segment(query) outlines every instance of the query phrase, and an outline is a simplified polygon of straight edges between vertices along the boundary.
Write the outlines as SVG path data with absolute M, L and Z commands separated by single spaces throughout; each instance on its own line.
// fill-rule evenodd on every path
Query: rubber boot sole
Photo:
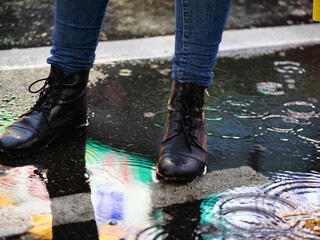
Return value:
M 205 166 L 203 170 L 200 174 L 194 176 L 186 177 L 181 177 L 169 176 L 165 176 L 160 173 L 159 174 L 159 170 L 156 166 L 155 172 L 157 179 L 161 182 L 172 183 L 183 184 L 187 184 L 185 183 L 191 184 L 195 182 L 199 177 L 206 174 L 207 170 L 207 166 Z

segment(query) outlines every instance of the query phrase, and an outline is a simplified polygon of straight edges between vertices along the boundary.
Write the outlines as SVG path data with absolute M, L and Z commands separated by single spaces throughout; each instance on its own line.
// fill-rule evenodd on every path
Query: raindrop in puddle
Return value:
M 261 83 L 257 83 L 257 88 L 258 92 L 259 92 L 266 95 L 283 95 L 286 93 L 283 90 L 283 85 L 281 83 L 271 82 L 259 82 Z
M 299 62 L 289 61 L 275 61 L 274 64 L 274 69 L 279 73 L 286 75 L 295 75 L 295 76 L 299 75 L 303 76 L 307 75 L 307 71 L 306 70 Z
M 127 77 L 132 75 L 132 70 L 128 69 L 122 69 L 119 71 L 119 75 L 122 76 Z

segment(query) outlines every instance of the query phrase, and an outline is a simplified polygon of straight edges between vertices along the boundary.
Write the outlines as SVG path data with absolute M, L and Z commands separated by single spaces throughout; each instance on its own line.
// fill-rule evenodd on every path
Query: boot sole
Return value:
M 194 183 L 197 179 L 203 175 L 205 175 L 207 171 L 207 166 L 205 166 L 202 172 L 198 175 L 190 177 L 176 177 L 170 176 L 170 177 L 162 175 L 159 171 L 157 167 L 156 168 L 155 172 L 156 178 L 159 182 L 171 183 L 184 184 L 190 184 Z

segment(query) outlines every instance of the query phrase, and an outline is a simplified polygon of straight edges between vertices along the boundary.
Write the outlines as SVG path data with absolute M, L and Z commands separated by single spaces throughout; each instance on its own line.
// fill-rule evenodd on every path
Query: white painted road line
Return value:
M 316 23 L 311 24 L 284 26 L 234 30 L 228 30 L 224 32 L 223 40 L 220 46 L 219 57 L 230 57 L 237 56 L 242 57 L 249 57 L 268 53 L 279 50 L 283 50 L 303 46 L 320 44 L 320 24 Z M 174 36 L 163 36 L 157 37 L 138 39 L 100 42 L 96 52 L 96 60 L 95 64 L 103 64 L 118 61 L 158 58 L 171 58 L 174 48 Z M 46 63 L 46 58 L 50 56 L 49 52 L 51 47 L 39 47 L 35 48 L 4 50 L 0 51 L 0 70 L 9 70 L 48 67 Z

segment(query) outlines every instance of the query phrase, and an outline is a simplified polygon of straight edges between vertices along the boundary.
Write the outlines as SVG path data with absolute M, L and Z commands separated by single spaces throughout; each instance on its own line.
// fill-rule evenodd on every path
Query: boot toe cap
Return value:
M 7 153 L 16 154 L 23 153 L 30 150 L 33 146 L 37 145 L 38 139 L 38 137 L 32 131 L 18 127 L 10 126 L 4 133 L 0 138 L 0 150 L 3 152 Z
M 170 154 L 163 154 L 159 159 L 156 169 L 158 176 L 162 179 L 167 181 L 178 182 L 190 182 L 200 176 L 204 171 L 206 166 L 203 162 L 191 157 L 182 156 Z

